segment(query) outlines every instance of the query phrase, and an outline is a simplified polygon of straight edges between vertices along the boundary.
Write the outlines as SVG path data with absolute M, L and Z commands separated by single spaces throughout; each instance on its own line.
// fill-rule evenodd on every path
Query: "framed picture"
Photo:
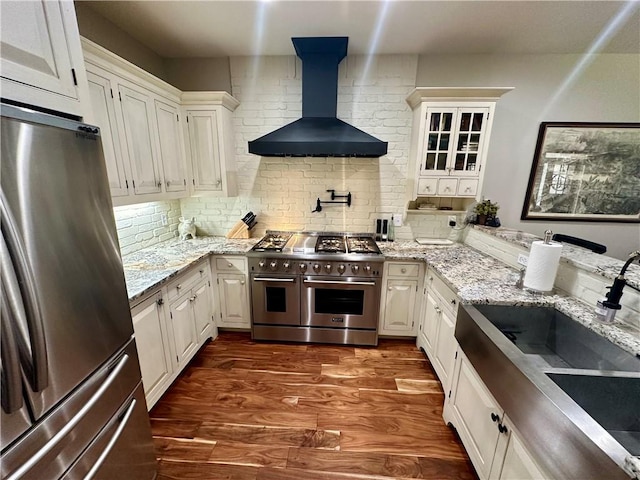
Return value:
M 532 167 L 521 217 L 522 220 L 538 220 L 629 222 L 640 222 L 640 123 L 578 123 L 544 122 L 540 126 Z

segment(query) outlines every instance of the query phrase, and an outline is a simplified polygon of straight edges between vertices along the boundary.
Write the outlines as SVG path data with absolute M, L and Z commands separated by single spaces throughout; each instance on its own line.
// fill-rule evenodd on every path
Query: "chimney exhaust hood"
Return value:
M 303 69 L 302 80 L 302 118 L 255 140 L 249 142 L 249 152 L 258 155 L 270 157 L 279 156 L 312 156 L 319 157 L 334 156 L 376 158 L 386 154 L 388 144 L 350 125 L 336 117 L 337 107 L 338 66 L 347 53 L 348 37 L 306 37 L 292 39 L 297 56 L 302 60 Z

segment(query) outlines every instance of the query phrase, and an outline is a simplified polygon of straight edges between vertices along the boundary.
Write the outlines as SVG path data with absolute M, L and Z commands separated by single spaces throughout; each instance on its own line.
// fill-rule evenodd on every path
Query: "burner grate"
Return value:
M 381 253 L 377 245 L 373 239 L 369 237 L 347 237 L 347 244 L 349 253 L 370 254 L 379 254 Z
M 252 249 L 254 251 L 282 251 L 287 242 L 291 238 L 292 234 L 267 234 Z
M 320 253 L 346 253 L 346 246 L 343 237 L 339 236 L 320 236 L 316 243 L 315 252 Z

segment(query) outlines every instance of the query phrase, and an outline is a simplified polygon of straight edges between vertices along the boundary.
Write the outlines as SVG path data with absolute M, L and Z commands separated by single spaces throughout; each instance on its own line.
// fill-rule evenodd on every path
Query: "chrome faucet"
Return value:
M 617 277 L 615 278 L 612 286 L 608 287 L 609 291 L 605 296 L 606 300 L 597 302 L 596 312 L 600 320 L 604 321 L 608 323 L 613 322 L 616 312 L 621 309 L 620 300 L 621 299 L 626 282 L 624 275 L 630 264 L 636 260 L 640 259 L 640 250 L 631 252 L 628 258 Z

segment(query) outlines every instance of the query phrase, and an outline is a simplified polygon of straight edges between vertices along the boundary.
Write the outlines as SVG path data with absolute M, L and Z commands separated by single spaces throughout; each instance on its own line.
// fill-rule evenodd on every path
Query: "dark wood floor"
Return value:
M 248 334 L 226 332 L 205 346 L 150 413 L 160 472 L 158 479 L 301 480 L 392 479 L 478 479 L 456 434 L 442 421 L 443 392 L 430 365 L 413 341 L 381 340 L 378 348 L 359 348 L 338 346 L 253 343 Z

